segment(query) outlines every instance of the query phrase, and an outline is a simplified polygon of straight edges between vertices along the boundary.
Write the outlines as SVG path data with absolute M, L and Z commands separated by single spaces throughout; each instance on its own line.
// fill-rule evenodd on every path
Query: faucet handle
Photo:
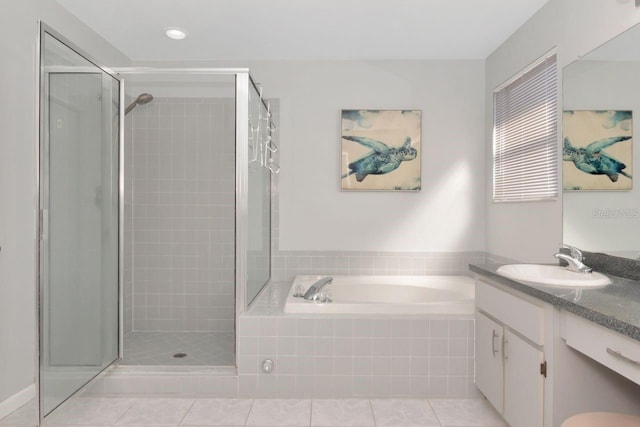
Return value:
M 562 246 L 569 249 L 571 257 L 581 262 L 585 259 L 584 258 L 582 251 L 576 247 L 563 243 L 562 242 Z

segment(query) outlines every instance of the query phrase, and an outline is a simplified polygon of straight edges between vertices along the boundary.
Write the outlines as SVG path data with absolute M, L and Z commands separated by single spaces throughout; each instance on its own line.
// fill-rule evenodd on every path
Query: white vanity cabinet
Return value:
M 564 331 L 564 337 L 568 346 L 580 352 L 633 382 L 640 385 L 640 342 L 608 329 L 602 326 L 570 313 L 563 311 Z
M 546 371 L 546 364 L 544 354 L 544 307 L 525 300 L 511 293 L 488 284 L 476 279 L 476 355 L 476 385 L 479 389 L 512 427 L 542 427 L 544 423 L 544 394 Z
M 502 348 L 504 329 L 502 325 L 491 319 L 480 311 L 476 311 L 475 320 L 475 340 L 476 348 L 475 353 L 476 375 L 475 382 L 477 386 L 491 404 L 495 407 L 498 412 L 503 413 L 504 403 L 504 373 Z

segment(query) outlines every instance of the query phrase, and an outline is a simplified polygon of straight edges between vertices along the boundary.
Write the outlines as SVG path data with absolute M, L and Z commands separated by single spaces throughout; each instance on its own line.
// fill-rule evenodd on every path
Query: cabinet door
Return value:
M 544 359 L 544 355 L 542 351 L 527 342 L 505 327 L 504 345 L 503 349 L 504 353 L 504 418 L 511 426 L 524 427 L 543 427 L 543 404 L 544 378 L 540 372 L 540 366 Z
M 495 408 L 498 412 L 502 413 L 504 400 L 503 393 L 504 378 L 502 356 L 503 327 L 480 312 L 476 312 L 475 342 L 476 346 L 475 363 L 475 383 L 478 388 Z

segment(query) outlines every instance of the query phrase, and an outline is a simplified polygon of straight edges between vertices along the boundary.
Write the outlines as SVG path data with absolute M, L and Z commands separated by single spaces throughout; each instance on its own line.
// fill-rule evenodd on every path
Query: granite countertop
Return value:
M 613 283 L 601 288 L 589 289 L 569 288 L 565 287 L 561 288 L 531 284 L 510 279 L 496 273 L 497 268 L 504 264 L 484 263 L 486 264 L 470 264 L 469 269 L 473 272 L 490 278 L 495 281 L 589 320 L 634 339 L 640 341 L 640 282 L 607 274 Z

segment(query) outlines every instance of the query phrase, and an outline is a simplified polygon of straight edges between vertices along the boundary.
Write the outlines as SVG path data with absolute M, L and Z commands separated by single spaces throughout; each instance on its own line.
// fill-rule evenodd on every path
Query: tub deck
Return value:
M 474 313 L 475 293 L 474 279 L 466 276 L 448 276 L 440 275 L 418 276 L 352 276 L 334 275 L 332 283 L 324 288 L 332 302 L 322 302 L 310 301 L 293 295 L 301 290 L 303 294 L 315 281 L 330 276 L 318 275 L 298 275 L 294 280 L 286 300 L 284 313 L 331 314 L 460 314 L 470 315 Z

